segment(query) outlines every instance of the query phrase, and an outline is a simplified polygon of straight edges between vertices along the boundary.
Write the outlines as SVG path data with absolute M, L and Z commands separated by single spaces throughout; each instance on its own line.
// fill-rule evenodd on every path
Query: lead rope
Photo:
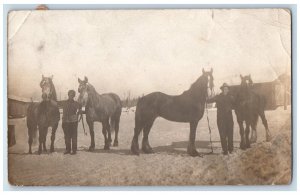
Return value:
M 208 114 L 208 110 L 207 101 L 205 103 L 207 117 L 208 129 L 209 129 L 210 139 L 211 152 L 207 153 L 209 154 L 213 154 L 213 149 L 211 135 L 211 130 L 209 118 Z M 214 89 L 212 89 L 212 95 L 216 94 L 214 93 Z
M 207 103 L 204 104 L 206 104 L 206 108 L 207 120 L 210 137 L 210 140 L 211 152 L 207 153 L 209 154 L 213 154 L 212 140 L 211 137 L 211 129 L 209 120 L 208 111 Z
M 82 112 L 80 112 L 80 117 L 78 121 L 79 123 L 81 119 L 82 123 L 82 124 L 84 131 L 84 135 L 87 136 L 87 133 L 85 129 L 84 123 L 83 116 Z

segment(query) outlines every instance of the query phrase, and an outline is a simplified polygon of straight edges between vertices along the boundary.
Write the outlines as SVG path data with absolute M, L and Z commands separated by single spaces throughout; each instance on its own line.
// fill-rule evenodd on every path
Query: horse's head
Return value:
M 86 76 L 82 81 L 79 77 L 78 79 L 79 85 L 78 90 L 79 94 L 78 101 L 79 102 L 81 106 L 85 107 L 87 103 L 88 99 L 88 79 Z
M 253 85 L 253 80 L 252 82 L 251 74 L 244 76 L 240 75 L 241 81 L 241 86 L 244 87 L 249 87 Z
M 50 77 L 44 77 L 44 75 L 42 75 L 42 79 L 40 83 L 40 87 L 42 88 L 42 99 L 48 101 L 52 98 L 54 94 L 52 93 L 54 93 L 52 78 L 53 80 L 53 75 Z
M 213 71 L 212 67 L 210 71 L 205 71 L 203 67 L 202 72 L 202 76 L 204 76 L 205 81 L 207 84 L 207 92 L 208 96 L 211 96 L 215 94 L 213 94 L 214 92 L 214 84 L 213 80 L 214 80 L 213 75 Z

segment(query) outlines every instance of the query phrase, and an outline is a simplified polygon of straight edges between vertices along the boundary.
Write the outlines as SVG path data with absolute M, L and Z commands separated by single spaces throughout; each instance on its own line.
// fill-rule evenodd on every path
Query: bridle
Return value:
M 50 83 L 48 81 L 47 83 L 45 79 L 43 79 L 40 84 L 40 86 L 42 89 L 42 98 L 48 100 L 46 99 L 51 99 L 53 91 Z M 48 94 L 45 92 L 48 88 L 49 92 Z M 45 94 L 46 96 L 46 97 L 44 96 Z

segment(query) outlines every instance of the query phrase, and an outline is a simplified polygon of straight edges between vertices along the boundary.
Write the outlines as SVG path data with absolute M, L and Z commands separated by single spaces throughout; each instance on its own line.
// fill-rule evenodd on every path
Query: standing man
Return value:
M 222 91 L 222 93 L 211 98 L 207 100 L 207 103 L 211 103 L 216 102 L 217 112 L 217 124 L 220 136 L 223 153 L 225 155 L 227 155 L 229 150 L 229 153 L 232 153 L 233 149 L 233 115 L 232 117 L 233 101 L 234 101 L 232 96 L 228 94 L 229 92 L 229 88 L 228 84 L 224 83 L 220 88 Z
M 64 154 L 69 154 L 71 153 L 72 155 L 76 154 L 77 148 L 77 133 L 78 121 L 79 103 L 74 100 L 75 95 L 75 91 L 73 90 L 69 90 L 68 93 L 68 100 L 65 101 L 63 105 L 63 109 L 62 126 L 64 133 L 66 148 L 66 150 Z M 72 154 L 71 152 L 72 149 Z

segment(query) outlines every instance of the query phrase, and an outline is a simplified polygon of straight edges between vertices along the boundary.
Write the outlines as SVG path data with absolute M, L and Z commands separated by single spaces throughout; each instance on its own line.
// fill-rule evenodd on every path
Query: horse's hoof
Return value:
M 147 154 L 151 154 L 154 153 L 153 149 L 149 147 L 145 148 L 142 148 L 143 152 Z
M 137 155 L 139 155 L 139 146 L 138 142 L 137 142 L 133 140 L 131 146 L 131 150 L 132 154 Z
M 32 154 L 32 151 L 29 151 L 28 154 Z
M 139 156 L 140 155 L 138 150 L 131 150 L 132 154 L 135 155 Z
M 245 148 L 246 146 L 246 149 L 251 147 L 251 145 L 250 144 L 246 144 Z
M 116 147 L 118 146 L 118 141 L 114 141 L 113 146 Z
M 199 153 L 195 150 L 191 152 L 188 152 L 189 155 L 193 157 L 195 157 L 199 156 Z
M 50 151 L 50 153 L 53 153 L 54 151 L 55 150 L 51 148 Z
M 245 150 L 246 148 L 244 143 L 240 143 L 240 149 Z
M 104 150 L 110 150 L 110 149 L 109 145 L 105 145 L 104 148 Z
M 132 154 L 137 155 L 139 155 L 139 149 L 133 146 L 131 146 L 131 150 Z
M 90 146 L 88 151 L 94 151 L 95 147 L 92 147 Z
M 195 148 L 190 148 L 192 149 L 188 148 L 187 151 L 188 154 L 193 157 L 199 156 L 199 154 Z
M 40 151 L 38 151 L 38 155 L 39 155 L 43 152 Z

